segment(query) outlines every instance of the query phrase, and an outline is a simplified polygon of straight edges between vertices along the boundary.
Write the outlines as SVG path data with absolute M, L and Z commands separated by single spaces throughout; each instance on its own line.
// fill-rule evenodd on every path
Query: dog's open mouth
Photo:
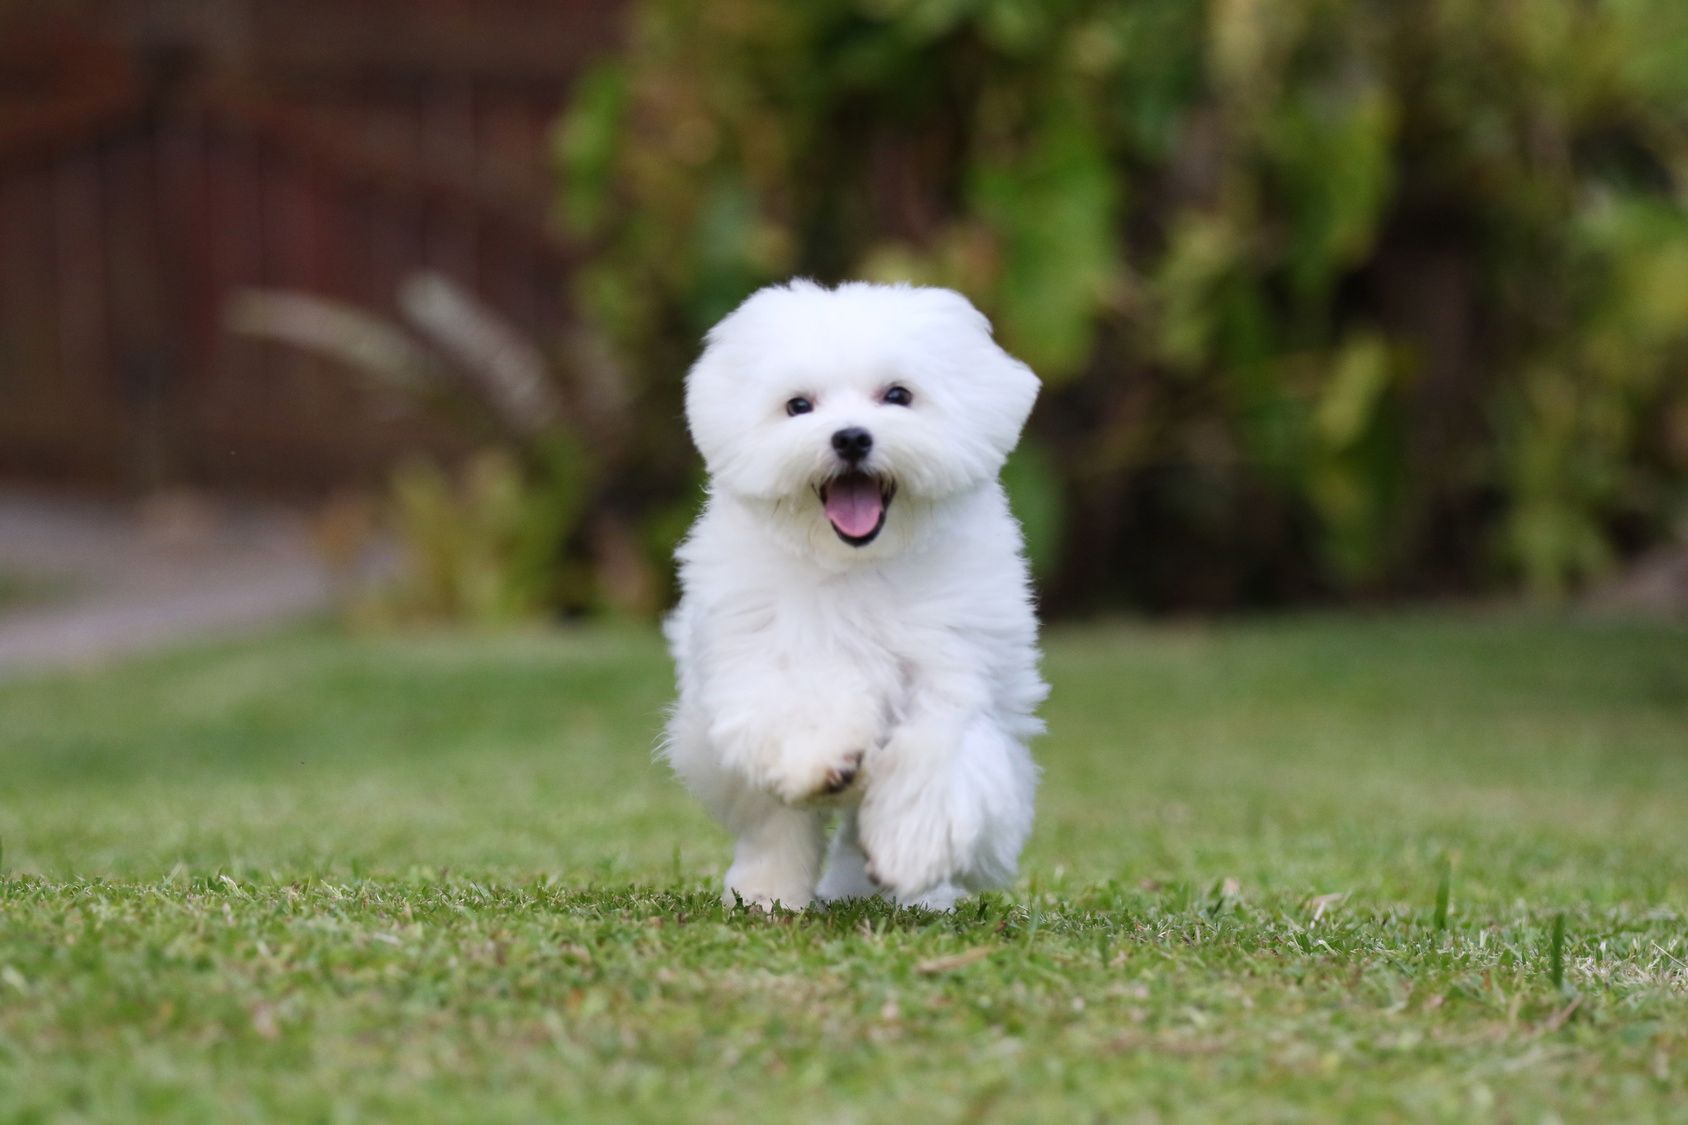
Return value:
M 883 528 L 889 506 L 895 494 L 895 485 L 891 482 L 867 473 L 852 471 L 830 479 L 819 487 L 818 491 L 827 516 L 839 538 L 851 546 L 862 547 L 872 542 Z

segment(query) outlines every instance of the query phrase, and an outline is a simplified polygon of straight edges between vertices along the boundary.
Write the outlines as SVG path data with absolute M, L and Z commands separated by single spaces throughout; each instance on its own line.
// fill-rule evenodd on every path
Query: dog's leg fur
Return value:
M 984 713 L 964 717 L 939 713 L 903 725 L 871 760 L 858 828 L 868 878 L 892 893 L 901 902 L 947 909 L 959 894 L 956 884 L 973 890 L 1003 885 L 1014 879 L 1018 854 L 1030 830 L 1037 772 L 1024 745 Z
M 865 693 L 846 668 L 831 672 L 832 680 L 782 675 L 766 646 L 747 643 L 737 649 L 739 660 L 717 662 L 714 694 L 685 692 L 670 721 L 666 755 L 678 775 L 737 840 L 733 865 L 727 875 L 722 901 L 765 907 L 775 902 L 799 910 L 812 901 L 820 872 L 829 802 L 852 799 L 867 750 L 879 739 L 882 720 L 878 708 L 863 708 L 856 701 Z M 715 704 L 708 712 L 694 703 L 701 694 Z
M 791 910 L 801 910 L 812 902 L 824 844 L 823 814 L 816 810 L 790 807 L 772 800 L 757 803 L 756 816 L 738 825 L 733 862 L 726 875 L 723 902 L 731 907 L 737 901 L 766 910 L 777 904 Z
M 880 890 L 866 874 L 867 861 L 859 842 L 856 810 L 850 809 L 845 812 L 831 840 L 822 877 L 816 891 L 816 899 L 826 902 L 855 898 L 870 898 L 879 894 Z

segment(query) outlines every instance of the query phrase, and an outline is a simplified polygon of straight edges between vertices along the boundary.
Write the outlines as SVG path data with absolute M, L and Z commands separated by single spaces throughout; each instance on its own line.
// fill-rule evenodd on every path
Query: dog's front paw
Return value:
M 717 723 L 710 733 L 713 743 L 722 748 L 723 764 L 753 787 L 792 807 L 852 799 L 863 789 L 863 759 L 880 737 L 874 726 L 860 715 L 842 715 L 817 705 L 816 714 L 793 717 L 776 714 L 742 715 Z
M 774 792 L 787 804 L 802 804 L 824 802 L 847 797 L 856 789 L 861 774 L 864 750 L 854 749 L 816 760 L 793 762 L 774 778 Z
M 837 761 L 827 768 L 823 776 L 820 796 L 825 797 L 839 796 L 852 788 L 861 772 L 864 751 L 859 749 L 848 752 Z
M 800 912 L 813 901 L 813 876 L 799 864 L 798 857 L 774 853 L 736 862 L 727 873 L 721 901 L 729 909 L 739 906 L 770 913 L 777 907 Z
M 929 892 L 947 884 L 953 872 L 953 864 L 944 861 L 929 853 L 900 853 L 888 851 L 876 854 L 869 851 L 866 866 L 867 877 L 877 887 L 891 894 L 898 902 L 923 904 Z

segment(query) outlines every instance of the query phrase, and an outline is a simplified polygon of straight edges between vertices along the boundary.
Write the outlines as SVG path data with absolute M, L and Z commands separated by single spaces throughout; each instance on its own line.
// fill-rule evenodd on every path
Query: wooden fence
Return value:
M 400 280 L 423 269 L 445 273 L 541 342 L 562 322 L 569 253 L 547 226 L 551 186 L 546 163 L 548 129 L 581 62 L 613 38 L 615 4 L 278 0 L 207 0 L 202 4 L 120 3 L 74 7 L 48 24 L 0 24 L 0 475 L 138 490 L 173 485 L 307 492 L 376 475 L 405 449 L 451 450 L 454 439 L 398 396 L 326 361 L 226 333 L 222 317 L 230 296 L 251 286 L 301 290 L 390 313 Z

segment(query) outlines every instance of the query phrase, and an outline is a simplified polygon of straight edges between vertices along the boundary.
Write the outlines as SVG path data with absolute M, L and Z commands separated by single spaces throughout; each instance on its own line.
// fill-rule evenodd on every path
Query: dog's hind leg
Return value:
M 867 875 L 867 862 L 859 841 L 856 810 L 850 808 L 843 816 L 831 840 L 823 873 L 816 891 L 816 898 L 824 902 L 855 898 L 869 898 L 879 894 L 880 890 Z

